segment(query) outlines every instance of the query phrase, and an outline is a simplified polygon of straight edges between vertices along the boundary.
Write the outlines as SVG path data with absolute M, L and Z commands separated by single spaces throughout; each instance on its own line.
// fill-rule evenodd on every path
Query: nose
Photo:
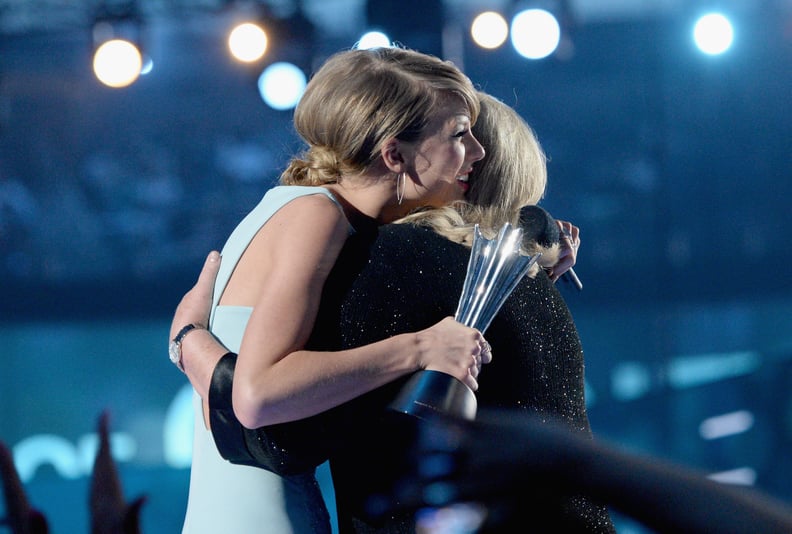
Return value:
M 485 149 L 472 133 L 471 133 L 469 137 L 470 138 L 466 149 L 466 153 L 471 161 L 472 162 L 478 161 L 484 158 L 485 154 Z

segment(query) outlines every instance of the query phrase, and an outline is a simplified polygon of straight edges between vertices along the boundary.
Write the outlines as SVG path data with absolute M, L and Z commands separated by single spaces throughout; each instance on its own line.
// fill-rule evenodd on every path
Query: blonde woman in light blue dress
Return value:
M 294 158 L 281 176 L 281 185 L 270 190 L 255 209 L 240 223 L 224 246 L 221 270 L 216 283 L 210 330 L 202 323 L 181 338 L 181 350 L 191 354 L 211 345 L 215 349 L 201 353 L 218 360 L 227 349 L 238 353 L 233 391 L 233 412 L 248 429 L 299 420 L 325 411 L 391 381 L 421 369 L 434 369 L 454 376 L 475 390 L 486 344 L 481 333 L 447 318 L 423 331 L 403 334 L 358 348 L 333 353 L 304 350 L 316 318 L 323 285 L 348 235 L 358 224 L 389 223 L 422 206 L 439 207 L 464 199 L 468 173 L 485 152 L 470 131 L 479 109 L 477 95 L 469 80 L 455 66 L 430 56 L 398 48 L 344 51 L 330 58 L 312 79 L 295 113 L 295 128 L 308 146 L 304 154 Z M 330 516 L 313 472 L 286 477 L 261 469 L 230 464 L 221 457 L 206 426 L 206 377 L 194 378 L 188 374 L 195 389 L 195 433 L 189 495 L 183 533 L 323 533 L 332 531 Z M 171 340 L 185 327 L 175 317 L 171 330 Z M 216 346 L 214 335 L 226 348 Z

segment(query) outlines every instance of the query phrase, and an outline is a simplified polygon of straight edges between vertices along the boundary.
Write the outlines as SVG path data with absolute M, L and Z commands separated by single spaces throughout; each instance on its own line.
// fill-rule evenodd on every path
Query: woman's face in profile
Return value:
M 484 148 L 472 134 L 470 114 L 462 99 L 454 97 L 443 99 L 438 107 L 438 111 L 428 126 L 426 135 L 418 142 L 410 145 L 413 149 L 408 152 L 412 169 L 410 173 L 424 205 L 439 207 L 447 205 L 454 201 L 463 200 L 468 189 L 467 176 L 472 171 L 473 163 L 484 157 Z

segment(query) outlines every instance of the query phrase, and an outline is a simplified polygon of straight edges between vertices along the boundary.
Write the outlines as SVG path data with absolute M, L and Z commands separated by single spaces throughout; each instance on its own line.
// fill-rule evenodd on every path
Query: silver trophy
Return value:
M 483 236 L 478 225 L 474 226 L 474 238 L 461 296 L 455 315 L 457 321 L 467 326 L 475 328 L 484 333 L 505 301 L 522 278 L 542 254 L 527 256 L 520 253 L 523 231 L 506 222 L 495 239 L 490 240 Z M 439 412 L 472 420 L 476 416 L 477 404 L 474 392 L 462 382 L 450 375 L 438 371 L 424 370 L 415 373 L 407 382 L 391 405 L 391 409 L 421 418 L 425 418 Z

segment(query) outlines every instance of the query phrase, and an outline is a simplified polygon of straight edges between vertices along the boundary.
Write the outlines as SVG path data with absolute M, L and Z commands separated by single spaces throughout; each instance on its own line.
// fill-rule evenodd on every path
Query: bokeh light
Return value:
M 284 62 L 277 62 L 267 67 L 260 76 L 258 82 L 259 93 L 266 104 L 276 110 L 287 110 L 295 107 L 304 93 L 307 82 L 306 77 L 302 70 L 292 64 Z
M 498 13 L 492 11 L 488 11 L 480 14 L 475 18 L 471 26 L 471 36 L 476 44 L 486 49 L 494 49 L 499 47 L 505 42 L 508 37 L 508 25 L 503 16 Z
M 539 9 L 530 9 L 518 13 L 513 19 L 511 25 L 511 41 L 516 51 L 524 57 L 531 59 L 541 59 L 550 55 L 556 50 L 560 41 L 560 26 L 556 18 L 547 11 Z
M 249 22 L 237 25 L 230 33 L 228 39 L 228 46 L 233 57 L 242 62 L 249 63 L 257 61 L 263 57 L 266 52 L 268 44 L 268 40 L 266 32 L 259 25 Z
M 104 43 L 98 47 L 94 55 L 93 64 L 93 70 L 98 80 L 108 87 L 118 88 L 129 86 L 139 77 L 143 64 L 141 53 L 133 43 L 120 39 L 114 39 Z
M 382 48 L 391 46 L 391 42 L 388 36 L 382 32 L 378 31 L 371 31 L 364 34 L 355 46 L 355 48 L 363 50 L 365 49 L 378 48 Z
M 694 27 L 693 34 L 694 41 L 699 50 L 709 55 L 718 55 L 723 53 L 731 47 L 734 37 L 734 33 L 732 25 L 728 18 L 719 13 L 709 13 L 699 18 Z

